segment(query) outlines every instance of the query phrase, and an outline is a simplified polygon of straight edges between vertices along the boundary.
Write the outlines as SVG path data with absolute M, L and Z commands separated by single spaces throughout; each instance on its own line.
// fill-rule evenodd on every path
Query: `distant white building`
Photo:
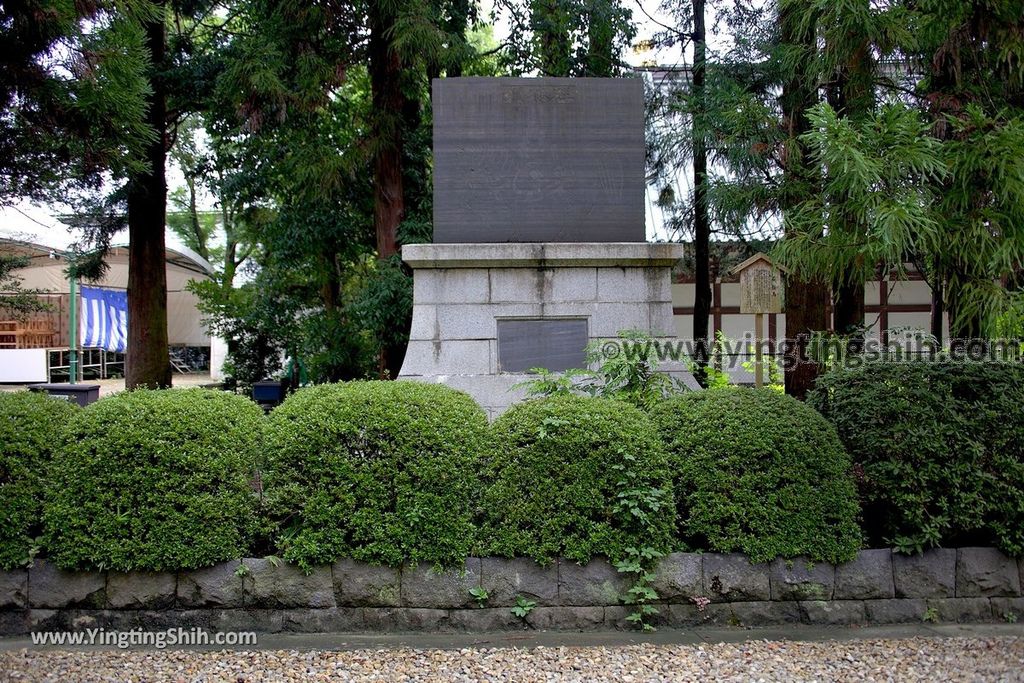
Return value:
M 50 310 L 32 315 L 26 320 L 17 320 L 5 314 L 2 303 L 4 292 L 0 292 L 0 382 L 48 381 L 67 374 L 67 355 L 70 343 L 69 325 L 70 289 L 66 274 L 68 249 L 77 240 L 72 228 L 50 217 L 37 208 L 22 206 L 0 209 L 0 254 L 24 256 L 29 261 L 27 266 L 14 272 L 25 289 L 40 290 L 40 298 L 50 305 Z M 210 279 L 214 272 L 210 264 L 168 233 L 166 253 L 169 343 L 173 347 L 197 347 L 208 350 L 212 339 L 205 331 L 195 295 L 186 289 L 189 281 Z M 117 235 L 106 260 L 109 267 L 101 279 L 80 284 L 116 290 L 126 290 L 128 281 L 128 241 Z M 123 355 L 85 347 L 83 351 L 83 366 L 92 373 L 102 377 L 123 371 Z

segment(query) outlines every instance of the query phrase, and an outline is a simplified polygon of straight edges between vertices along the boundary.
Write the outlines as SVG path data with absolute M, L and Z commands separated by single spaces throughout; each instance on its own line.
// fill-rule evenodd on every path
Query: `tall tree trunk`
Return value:
M 696 346 L 697 379 L 703 384 L 706 378 L 705 370 L 708 357 L 709 318 L 712 304 L 712 290 L 710 278 L 710 223 L 707 196 L 707 152 L 702 118 L 706 112 L 705 94 L 706 68 L 705 0 L 693 0 L 694 34 L 693 94 L 695 103 L 692 125 L 694 202 L 695 295 L 693 322 L 693 339 Z
M 571 43 L 568 31 L 568 20 L 559 0 L 533 0 L 532 5 L 531 27 L 534 33 L 534 38 L 540 57 L 540 73 L 545 76 L 569 76 L 571 63 Z
M 405 104 L 401 86 L 402 66 L 401 60 L 390 39 L 395 27 L 397 17 L 390 5 L 382 0 L 372 0 L 369 4 L 370 35 L 369 40 L 369 66 L 374 114 L 373 120 L 375 148 L 373 163 L 374 185 L 374 223 L 378 258 L 385 259 L 397 253 L 397 231 L 405 212 L 402 170 L 402 115 Z
M 398 253 L 398 228 L 405 214 L 405 202 L 403 176 L 403 115 L 407 113 L 407 103 L 402 91 L 403 66 L 401 58 L 391 41 L 397 19 L 392 5 L 382 0 L 371 0 L 369 14 L 370 33 L 369 44 L 369 67 L 374 115 L 375 152 L 373 161 L 374 183 L 374 223 L 378 259 L 387 259 Z M 383 348 L 378 359 L 381 378 L 395 379 L 400 368 L 401 356 L 394 349 Z
M 839 114 L 855 122 L 863 121 L 870 115 L 874 107 L 874 64 L 869 37 L 865 35 L 858 35 L 854 45 L 844 57 L 838 71 L 834 76 L 835 82 L 829 93 L 830 104 Z M 854 334 L 859 338 L 865 322 L 865 291 L 863 262 L 848 264 L 843 277 L 839 282 L 833 283 L 834 304 L 833 315 L 833 328 L 838 334 L 847 335 Z M 853 216 L 843 215 L 841 231 L 851 235 L 865 235 L 867 226 L 859 224 Z M 868 0 L 859 0 L 861 14 L 867 15 L 870 11 Z M 836 204 L 845 201 L 844 197 L 833 198 Z M 842 40 L 849 41 L 854 37 L 846 34 Z
M 820 371 L 820 366 L 805 356 L 806 345 L 811 335 L 827 328 L 826 309 L 830 294 L 827 284 L 819 280 L 803 280 L 788 276 L 785 280 L 785 307 L 787 343 L 783 344 L 784 358 L 784 380 L 786 393 L 802 399 L 812 387 Z M 804 57 L 784 83 L 781 102 L 785 124 L 788 130 L 787 150 L 784 162 L 785 188 L 781 203 L 784 213 L 815 190 L 815 178 L 805 164 L 806 151 L 799 137 L 810 128 L 806 112 L 816 99 L 815 80 L 811 71 L 810 57 Z M 814 21 L 805 21 L 807 13 L 814 11 L 809 0 L 779 0 L 781 43 L 801 47 L 806 55 L 812 55 L 816 47 Z
M 935 274 L 935 281 L 931 283 L 930 333 L 941 347 L 943 343 L 944 332 L 943 325 L 945 313 L 944 296 L 944 288 L 941 275 Z
M 842 335 L 853 335 L 861 338 L 865 317 L 865 287 L 863 281 L 854 282 L 843 282 L 836 286 L 834 292 L 833 327 L 836 333 Z
M 154 73 L 151 77 L 152 93 L 149 98 L 148 119 L 157 135 L 146 151 L 149 170 L 132 178 L 128 187 L 129 263 L 128 286 L 128 343 L 125 372 L 127 388 L 148 387 L 155 388 L 171 386 L 168 340 L 165 229 L 167 188 L 165 174 L 166 150 L 166 86 L 161 77 Z M 165 57 L 165 27 L 162 18 L 145 23 L 146 44 L 152 57 L 154 72 L 160 69 Z

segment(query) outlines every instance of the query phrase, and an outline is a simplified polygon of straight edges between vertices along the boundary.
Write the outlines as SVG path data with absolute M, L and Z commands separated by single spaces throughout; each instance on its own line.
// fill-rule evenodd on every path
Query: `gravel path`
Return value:
M 0 652 L 0 681 L 108 681 L 122 683 L 149 681 L 254 683 L 260 681 L 607 681 L 626 683 L 645 681 L 979 681 L 1024 681 L 1024 637 L 958 638 L 918 638 L 807 642 L 757 640 L 748 642 L 693 645 L 640 645 L 617 647 L 540 647 L 529 649 L 497 648 L 449 650 L 415 649 L 368 649 L 345 651 L 258 651 L 254 652 L 27 650 Z

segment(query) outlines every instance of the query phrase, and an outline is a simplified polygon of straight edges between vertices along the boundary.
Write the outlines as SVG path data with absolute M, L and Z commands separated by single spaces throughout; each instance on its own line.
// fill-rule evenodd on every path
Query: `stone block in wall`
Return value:
M 772 626 L 780 624 L 801 624 L 801 613 L 799 603 L 788 600 L 775 602 L 770 600 L 753 600 L 746 602 L 738 602 L 720 603 L 709 605 L 708 609 L 713 613 L 712 621 L 721 626 L 738 626 L 745 627 Z
M 671 302 L 671 278 L 667 278 L 659 269 L 653 268 L 625 267 L 627 268 L 604 267 L 597 269 L 597 300 L 608 302 L 642 303 L 653 302 Z
M 102 572 L 77 572 L 65 571 L 46 561 L 37 559 L 29 570 L 29 604 L 35 608 L 64 608 L 68 607 L 101 608 L 106 605 L 106 574 Z
M 255 608 L 328 608 L 336 606 L 331 568 L 326 566 L 314 567 L 308 575 L 296 566 L 257 558 L 246 558 L 241 561 L 245 569 L 241 574 L 245 606 Z
M 176 593 L 179 606 L 186 608 L 204 608 L 211 607 L 234 608 L 242 607 L 244 603 L 240 561 L 228 561 L 209 567 L 194 570 L 178 572 Z
M 350 559 L 343 559 L 335 562 L 331 569 L 336 603 L 340 607 L 399 606 L 401 598 L 400 591 L 401 587 L 400 572 L 397 568 L 378 566 Z
M 926 551 L 922 554 L 906 555 L 894 553 L 892 557 L 894 580 L 896 596 L 902 598 L 951 598 L 955 596 L 955 576 L 957 550 L 940 548 Z
M 439 609 L 446 609 L 471 607 L 476 605 L 476 600 L 470 593 L 471 588 L 480 587 L 480 558 L 469 558 L 462 567 L 451 569 L 437 569 L 431 565 L 421 564 L 415 567 L 403 567 L 401 577 L 401 603 L 409 607 Z
M 366 630 L 373 632 L 396 633 L 450 631 L 449 618 L 449 611 L 441 609 L 395 607 L 363 608 L 363 617 Z
M 362 608 L 349 607 L 337 607 L 321 609 L 290 609 L 282 611 L 282 630 L 286 632 L 305 633 L 329 633 L 361 631 L 365 627 Z
M 696 604 L 674 603 L 667 606 L 666 617 L 667 615 L 667 625 L 672 628 L 691 628 L 708 623 L 711 616 L 707 609 L 700 609 Z
M 850 600 L 834 601 L 800 601 L 799 606 L 804 623 L 816 625 L 843 625 L 860 624 L 866 622 L 866 612 L 864 602 L 859 600 Z
M 768 564 L 751 564 L 746 556 L 736 553 L 728 554 L 706 554 L 703 559 L 703 583 L 706 593 L 713 601 L 728 602 L 769 600 L 771 596 Z
M 492 374 L 491 347 L 489 340 L 458 340 L 446 341 L 439 347 L 436 342 L 423 340 L 409 342 L 404 367 L 414 368 L 416 372 L 409 371 L 405 374 L 432 375 L 443 370 L 447 373 L 453 368 L 459 368 L 461 374 L 473 375 L 478 374 L 483 375 Z
M 550 294 L 540 300 L 547 301 L 572 302 L 590 302 L 598 300 L 598 280 L 601 272 L 608 269 L 582 267 L 578 268 L 555 268 L 547 271 L 547 284 L 550 288 Z
M 971 623 L 992 621 L 993 617 L 990 603 L 988 598 L 975 597 L 971 598 L 944 598 L 927 600 L 928 608 L 935 616 L 937 621 L 941 623 Z
M 31 623 L 30 619 L 31 611 L 27 609 L 18 609 L 16 610 L 10 610 L 0 611 L 0 637 L 11 637 L 24 635 L 31 630 Z M 54 613 L 57 611 L 51 610 L 34 610 L 40 612 Z
M 883 599 L 894 598 L 895 594 L 892 559 L 892 551 L 888 549 L 862 549 L 852 561 L 835 566 L 835 582 L 834 599 Z
M 448 625 L 450 629 L 457 632 L 480 633 L 520 630 L 528 628 L 525 620 L 513 614 L 508 607 L 484 607 L 486 608 L 450 610 L 448 614 Z
M 658 563 L 652 583 L 652 587 L 658 592 L 659 599 L 671 602 L 691 603 L 691 598 L 705 595 L 703 583 L 703 555 L 698 553 L 671 553 L 662 558 Z
M 618 606 L 604 606 L 604 629 L 638 632 L 641 628 L 634 622 L 628 618 L 636 611 L 633 606 L 625 605 Z M 673 605 L 666 603 L 653 603 L 652 605 L 658 612 L 645 616 L 645 622 L 657 629 L 668 627 L 673 627 L 671 621 L 672 616 L 671 609 Z
M 891 598 L 889 599 L 876 599 L 864 601 L 866 617 L 866 621 L 871 624 L 884 624 L 921 623 L 927 611 L 927 600 L 918 598 L 906 599 Z
M 597 606 L 560 606 L 556 607 L 536 607 L 526 616 L 526 620 L 530 627 L 537 630 L 557 630 L 588 631 L 602 629 L 604 622 L 604 608 Z
M 984 547 L 974 548 L 958 548 L 956 567 L 956 597 L 1012 597 L 1021 595 L 1021 589 L 1019 569 L 1015 560 L 1006 556 L 997 549 Z
M 804 557 L 790 559 L 778 558 L 770 564 L 771 600 L 830 600 L 833 596 L 835 580 L 835 570 L 832 564 L 819 562 L 815 563 Z
M 1013 598 L 1001 597 L 994 597 L 989 600 L 991 606 L 993 618 L 997 621 L 1003 621 L 1011 623 L 1024 623 L 1024 597 Z
M 556 561 L 546 566 L 541 566 L 529 558 L 507 558 L 489 557 L 481 559 L 481 586 L 489 593 L 485 607 L 503 607 L 515 605 L 518 597 L 533 601 L 539 606 L 549 606 L 558 604 L 558 566 Z
M 582 565 L 564 559 L 558 560 L 559 600 L 562 605 L 573 606 L 591 606 L 620 605 L 632 582 L 627 576 L 621 573 L 605 559 L 593 558 L 588 564 Z
M 0 610 L 19 609 L 28 607 L 28 570 L 20 569 L 6 571 L 0 570 Z
M 275 609 L 246 609 L 233 609 L 215 610 L 211 615 L 209 629 L 216 631 L 241 631 L 263 633 L 276 633 L 282 630 L 285 610 Z
M 166 609 L 174 606 L 176 595 L 176 577 L 174 573 L 158 572 L 109 572 L 107 580 L 107 599 L 109 607 L 116 609 Z
M 417 269 L 413 281 L 415 302 L 419 304 L 476 303 L 489 301 L 491 289 L 488 270 L 484 268 L 473 268 L 457 269 L 453 268 L 437 269 Z
M 639 305 L 635 303 L 600 303 L 595 304 L 594 313 L 590 323 L 590 336 L 601 338 L 616 338 L 621 330 L 650 330 L 650 307 L 646 305 Z

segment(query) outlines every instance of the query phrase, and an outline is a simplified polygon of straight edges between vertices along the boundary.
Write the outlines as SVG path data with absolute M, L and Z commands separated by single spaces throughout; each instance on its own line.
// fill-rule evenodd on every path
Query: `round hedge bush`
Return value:
M 287 560 L 306 568 L 345 557 L 393 566 L 406 562 L 426 562 L 449 565 L 464 561 L 474 541 L 473 509 L 479 490 L 477 471 L 487 432 L 487 417 L 481 408 L 467 395 L 444 386 L 412 382 L 362 381 L 311 387 L 296 392 L 272 413 L 269 422 L 270 456 L 265 470 L 264 488 L 278 546 Z
M 680 537 L 692 548 L 720 552 L 744 552 L 755 562 L 805 555 L 816 561 L 841 562 L 852 558 L 861 545 L 861 533 L 857 523 L 858 503 L 850 462 L 833 427 L 811 407 L 771 389 L 729 388 L 688 393 L 665 402 L 652 413 L 673 462 Z
M 960 362 L 949 360 L 919 360 L 907 362 L 876 361 L 823 374 L 807 400 L 833 423 L 860 474 L 858 483 L 863 506 L 864 527 L 871 545 L 891 545 L 904 552 L 919 552 L 932 546 L 996 546 L 1010 556 L 1024 556 L 1024 391 L 1024 369 L 1019 362 Z
M 63 568 L 161 571 L 198 568 L 244 555 L 254 526 L 256 500 L 251 485 L 262 440 L 263 414 L 258 406 L 242 396 L 201 389 L 179 390 L 136 390 L 104 398 L 79 412 L 68 424 L 65 447 L 55 462 L 44 513 L 46 548 L 51 559 Z
M 617 560 L 626 558 L 626 548 L 652 548 L 664 553 L 671 549 L 674 515 L 670 470 L 661 443 L 649 418 L 633 406 L 614 400 L 576 396 L 562 395 L 516 404 L 492 424 L 492 450 L 483 474 L 488 486 L 481 506 L 485 517 L 480 541 L 485 552 L 508 556 L 528 556 L 543 564 L 559 556 L 584 563 L 599 554 Z
M 41 393 L 18 391 L 0 393 L 0 569 L 10 569 L 26 563 L 35 545 L 35 539 L 41 529 L 39 522 L 42 508 L 43 478 L 50 468 L 51 457 L 60 444 L 61 430 L 78 409 L 77 404 L 53 398 Z

